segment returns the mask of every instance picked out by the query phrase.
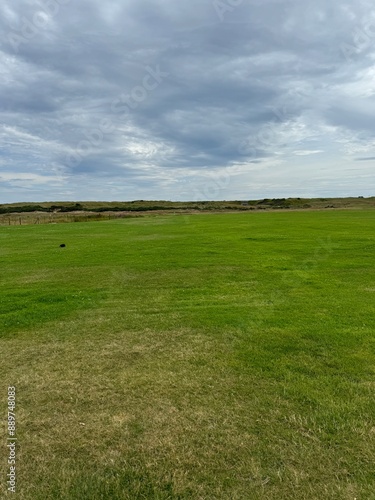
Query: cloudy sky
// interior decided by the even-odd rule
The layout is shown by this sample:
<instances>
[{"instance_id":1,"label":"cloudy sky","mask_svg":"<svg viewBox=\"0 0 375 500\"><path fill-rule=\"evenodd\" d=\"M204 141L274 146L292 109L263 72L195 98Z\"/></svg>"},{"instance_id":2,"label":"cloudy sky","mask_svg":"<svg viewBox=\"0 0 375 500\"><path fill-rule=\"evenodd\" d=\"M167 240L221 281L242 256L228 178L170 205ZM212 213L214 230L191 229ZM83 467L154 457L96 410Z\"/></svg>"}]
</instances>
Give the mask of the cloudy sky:
<instances>
[{"instance_id":1,"label":"cloudy sky","mask_svg":"<svg viewBox=\"0 0 375 500\"><path fill-rule=\"evenodd\" d=\"M243 199L297 196L369 196L375 194L375 6L371 0L193 0L78 0L3 0L0 6L1 38L0 202L26 201L167 199L172 200Z\"/></svg>"}]
</instances>

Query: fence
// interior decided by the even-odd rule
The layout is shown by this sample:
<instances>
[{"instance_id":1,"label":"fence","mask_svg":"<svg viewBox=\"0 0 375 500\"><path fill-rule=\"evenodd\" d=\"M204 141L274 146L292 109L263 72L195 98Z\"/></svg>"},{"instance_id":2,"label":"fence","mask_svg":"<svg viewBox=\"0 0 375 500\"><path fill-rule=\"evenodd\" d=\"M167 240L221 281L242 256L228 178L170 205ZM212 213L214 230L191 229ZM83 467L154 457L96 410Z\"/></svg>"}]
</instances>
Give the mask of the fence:
<instances>
[{"instance_id":1,"label":"fence","mask_svg":"<svg viewBox=\"0 0 375 500\"><path fill-rule=\"evenodd\" d=\"M35 213L32 212L26 213L19 214L15 213L11 214L0 214L0 226L30 225L37 224L48 224L65 223L82 222L101 221L132 217L137 217L141 216L140 214L116 213L76 213L72 214L62 213Z\"/></svg>"}]
</instances>

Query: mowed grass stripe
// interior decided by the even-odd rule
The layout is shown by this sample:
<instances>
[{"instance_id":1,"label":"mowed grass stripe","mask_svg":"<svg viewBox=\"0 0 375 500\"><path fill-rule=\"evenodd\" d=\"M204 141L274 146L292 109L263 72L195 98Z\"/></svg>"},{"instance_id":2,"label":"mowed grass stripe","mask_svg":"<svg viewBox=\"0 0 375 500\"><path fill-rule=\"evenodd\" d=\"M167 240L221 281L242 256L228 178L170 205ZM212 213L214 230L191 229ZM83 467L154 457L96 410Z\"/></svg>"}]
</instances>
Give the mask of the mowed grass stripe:
<instances>
[{"instance_id":1,"label":"mowed grass stripe","mask_svg":"<svg viewBox=\"0 0 375 500\"><path fill-rule=\"evenodd\" d=\"M342 211L328 212L254 213L155 217L91 223L1 228L0 237L2 300L0 312L1 380L17 387L18 445L18 497L23 499L140 498L174 499L181 498L339 499L372 498L375 484L373 473L374 455L374 255L372 251L375 211ZM5 390L0 401L5 409Z\"/></svg>"}]
</instances>

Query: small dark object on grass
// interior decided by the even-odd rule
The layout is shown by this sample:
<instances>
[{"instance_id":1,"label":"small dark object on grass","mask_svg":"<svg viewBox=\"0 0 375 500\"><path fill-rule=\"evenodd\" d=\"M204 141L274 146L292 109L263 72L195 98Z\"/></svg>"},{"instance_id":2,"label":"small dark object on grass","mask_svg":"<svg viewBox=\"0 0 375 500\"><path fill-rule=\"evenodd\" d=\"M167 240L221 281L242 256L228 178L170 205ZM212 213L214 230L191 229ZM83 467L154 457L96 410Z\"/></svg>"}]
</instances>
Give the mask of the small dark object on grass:
<instances>
[{"instance_id":1,"label":"small dark object on grass","mask_svg":"<svg viewBox=\"0 0 375 500\"><path fill-rule=\"evenodd\" d=\"M63 248L67 245L64 244L61 244L60 247Z\"/></svg>"}]
</instances>

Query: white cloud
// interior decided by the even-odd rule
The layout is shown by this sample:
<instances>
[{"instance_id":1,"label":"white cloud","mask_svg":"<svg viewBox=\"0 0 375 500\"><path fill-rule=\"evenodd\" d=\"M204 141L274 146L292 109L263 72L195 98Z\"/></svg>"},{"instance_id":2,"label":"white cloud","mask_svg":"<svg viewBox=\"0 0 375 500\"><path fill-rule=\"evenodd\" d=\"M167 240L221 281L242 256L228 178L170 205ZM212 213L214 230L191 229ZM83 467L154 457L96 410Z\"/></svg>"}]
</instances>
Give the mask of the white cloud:
<instances>
[{"instance_id":1,"label":"white cloud","mask_svg":"<svg viewBox=\"0 0 375 500\"><path fill-rule=\"evenodd\" d=\"M294 150L294 154L298 156L305 156L317 154L325 152L322 150L296 150L295 152Z\"/></svg>"}]
</instances>

